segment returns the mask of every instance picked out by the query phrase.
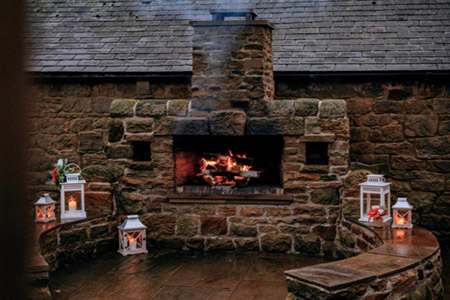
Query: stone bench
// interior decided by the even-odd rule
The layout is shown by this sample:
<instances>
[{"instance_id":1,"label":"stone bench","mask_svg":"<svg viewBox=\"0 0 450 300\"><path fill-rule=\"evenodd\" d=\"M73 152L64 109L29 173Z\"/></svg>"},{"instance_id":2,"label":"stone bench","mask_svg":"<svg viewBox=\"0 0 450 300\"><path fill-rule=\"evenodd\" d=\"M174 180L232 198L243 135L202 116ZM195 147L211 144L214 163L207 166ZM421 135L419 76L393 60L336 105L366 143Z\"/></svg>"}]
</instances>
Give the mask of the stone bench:
<instances>
[{"instance_id":1,"label":"stone bench","mask_svg":"<svg viewBox=\"0 0 450 300\"><path fill-rule=\"evenodd\" d=\"M364 253L342 260L285 271L289 294L288 299L303 300L342 299L395 299L414 300L443 299L443 291L441 279L442 263L439 244L433 233L416 226L411 230L394 229L372 230L382 240L383 244ZM365 227L355 221L351 221L354 228ZM367 230L367 226L361 230Z\"/></svg>"}]
</instances>

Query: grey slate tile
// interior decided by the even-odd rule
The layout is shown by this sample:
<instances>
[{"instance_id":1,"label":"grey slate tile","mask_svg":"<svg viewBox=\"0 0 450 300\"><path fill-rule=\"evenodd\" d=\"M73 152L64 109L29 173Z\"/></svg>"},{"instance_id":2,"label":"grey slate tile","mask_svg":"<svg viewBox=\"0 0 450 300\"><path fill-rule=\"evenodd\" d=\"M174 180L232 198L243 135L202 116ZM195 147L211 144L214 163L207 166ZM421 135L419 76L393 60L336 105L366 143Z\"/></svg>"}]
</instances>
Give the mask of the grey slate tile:
<instances>
[{"instance_id":1,"label":"grey slate tile","mask_svg":"<svg viewBox=\"0 0 450 300\"><path fill-rule=\"evenodd\" d=\"M209 10L213 8L229 8L238 6L254 9L261 19L267 19L277 25L273 37L274 69L278 71L311 71L330 70L341 71L402 70L450 70L450 2L443 0L377 0L374 6L371 0L350 0L331 1L309 0L288 1L284 0L235 0L224 2L209 0L122 0L107 2L99 0L85 1L41 0L28 0L29 32L28 45L31 55L27 60L28 70L54 72L71 70L75 72L99 72L118 69L122 72L170 72L189 71L191 67L192 28L188 24L188 20L210 20Z\"/></svg>"}]
</instances>

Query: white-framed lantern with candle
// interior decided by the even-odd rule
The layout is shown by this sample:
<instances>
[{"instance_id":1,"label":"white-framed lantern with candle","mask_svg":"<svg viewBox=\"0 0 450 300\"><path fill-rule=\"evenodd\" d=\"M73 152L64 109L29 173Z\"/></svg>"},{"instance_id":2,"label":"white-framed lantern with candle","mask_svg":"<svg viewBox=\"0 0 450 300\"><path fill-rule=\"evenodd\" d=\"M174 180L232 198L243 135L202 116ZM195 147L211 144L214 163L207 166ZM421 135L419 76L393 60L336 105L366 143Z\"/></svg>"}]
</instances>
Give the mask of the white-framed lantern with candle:
<instances>
[{"instance_id":1,"label":"white-framed lantern with candle","mask_svg":"<svg viewBox=\"0 0 450 300\"><path fill-rule=\"evenodd\" d=\"M383 175L375 174L367 175L367 181L360 184L360 216L359 221L370 225L374 223L374 218L372 217L370 212L374 212L374 208L387 208L387 212L383 212L385 213L377 219L384 224L388 223L392 220L390 204L391 200L390 187L391 183L387 182L386 181Z\"/></svg>"},{"instance_id":2,"label":"white-framed lantern with candle","mask_svg":"<svg viewBox=\"0 0 450 300\"><path fill-rule=\"evenodd\" d=\"M407 202L407 198L401 197L399 197L396 203L392 206L393 214L393 221L392 228L399 228L410 229L413 227L412 220L412 212L413 206L411 205Z\"/></svg>"},{"instance_id":3,"label":"white-framed lantern with candle","mask_svg":"<svg viewBox=\"0 0 450 300\"><path fill-rule=\"evenodd\" d=\"M74 219L81 219L86 218L85 203L84 186L86 182L85 180L80 180L81 169L78 165L74 164L67 165L73 170L75 169L80 170L77 172L64 174L66 181L61 183L61 191L60 195L61 201L61 220Z\"/></svg>"},{"instance_id":4,"label":"white-framed lantern with candle","mask_svg":"<svg viewBox=\"0 0 450 300\"><path fill-rule=\"evenodd\" d=\"M125 256L130 255L139 254L148 252L146 248L146 226L140 222L138 215L129 215L119 227L118 225L119 233L119 247L118 252Z\"/></svg>"},{"instance_id":5,"label":"white-framed lantern with candle","mask_svg":"<svg viewBox=\"0 0 450 300\"><path fill-rule=\"evenodd\" d=\"M35 222L46 223L51 222L56 220L55 215L55 204L56 202L50 197L48 193L45 193L44 196L39 198L37 202L35 202L35 209L36 217Z\"/></svg>"}]
</instances>

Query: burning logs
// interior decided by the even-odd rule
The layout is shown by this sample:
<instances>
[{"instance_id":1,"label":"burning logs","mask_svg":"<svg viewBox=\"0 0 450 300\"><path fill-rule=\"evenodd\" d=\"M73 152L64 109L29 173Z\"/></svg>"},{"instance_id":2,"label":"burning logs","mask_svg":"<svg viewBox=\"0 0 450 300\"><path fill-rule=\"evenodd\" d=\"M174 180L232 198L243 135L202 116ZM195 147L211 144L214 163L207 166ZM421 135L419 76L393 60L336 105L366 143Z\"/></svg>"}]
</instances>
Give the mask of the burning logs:
<instances>
[{"instance_id":1,"label":"burning logs","mask_svg":"<svg viewBox=\"0 0 450 300\"><path fill-rule=\"evenodd\" d=\"M202 158L201 172L198 176L202 176L207 183L212 186L218 185L241 186L246 186L251 178L259 178L260 171L250 170L254 160L245 156L247 155L238 155L234 156L230 150L229 155L217 154L203 154L206 156Z\"/></svg>"}]
</instances>

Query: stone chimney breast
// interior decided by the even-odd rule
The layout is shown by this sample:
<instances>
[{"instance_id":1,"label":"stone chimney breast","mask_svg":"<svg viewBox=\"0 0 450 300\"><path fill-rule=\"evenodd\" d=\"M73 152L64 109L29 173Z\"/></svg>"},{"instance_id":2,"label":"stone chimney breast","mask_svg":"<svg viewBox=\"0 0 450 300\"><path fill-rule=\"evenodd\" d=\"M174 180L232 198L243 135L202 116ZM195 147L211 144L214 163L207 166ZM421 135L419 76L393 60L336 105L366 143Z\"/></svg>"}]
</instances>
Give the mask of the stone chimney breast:
<instances>
[{"instance_id":1,"label":"stone chimney breast","mask_svg":"<svg viewBox=\"0 0 450 300\"><path fill-rule=\"evenodd\" d=\"M192 109L209 111L213 110L235 108L259 107L256 103L265 100L273 100L274 96L272 39L272 30L274 26L266 20L254 20L258 16L251 10L211 10L212 21L193 21L189 24L194 27L193 48L192 101Z\"/></svg>"}]
</instances>

